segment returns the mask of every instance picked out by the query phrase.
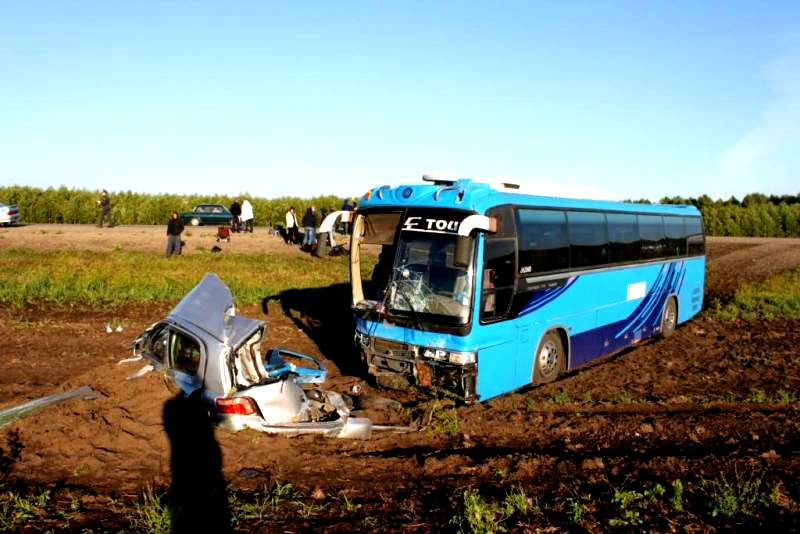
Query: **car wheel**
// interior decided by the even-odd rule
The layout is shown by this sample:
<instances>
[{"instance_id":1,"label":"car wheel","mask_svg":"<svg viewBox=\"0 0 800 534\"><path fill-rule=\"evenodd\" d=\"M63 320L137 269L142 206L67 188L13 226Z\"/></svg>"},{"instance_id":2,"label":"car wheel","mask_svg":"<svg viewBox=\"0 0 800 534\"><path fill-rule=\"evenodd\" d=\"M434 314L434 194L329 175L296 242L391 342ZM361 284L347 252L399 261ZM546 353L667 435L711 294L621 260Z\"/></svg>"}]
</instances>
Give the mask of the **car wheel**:
<instances>
[{"instance_id":1,"label":"car wheel","mask_svg":"<svg viewBox=\"0 0 800 534\"><path fill-rule=\"evenodd\" d=\"M196 218L192 218L190 222L192 226L198 226L200 225L200 221L199 219L195 217Z\"/></svg>"},{"instance_id":2,"label":"car wheel","mask_svg":"<svg viewBox=\"0 0 800 534\"><path fill-rule=\"evenodd\" d=\"M670 297L665 304L660 327L660 336L664 339L669 338L674 333L677 322L677 304L675 298Z\"/></svg>"},{"instance_id":3,"label":"car wheel","mask_svg":"<svg viewBox=\"0 0 800 534\"><path fill-rule=\"evenodd\" d=\"M535 355L533 377L533 384L542 384L552 382L561 374L566 370L566 354L564 350L561 338L557 332L548 332L541 341Z\"/></svg>"}]
</instances>

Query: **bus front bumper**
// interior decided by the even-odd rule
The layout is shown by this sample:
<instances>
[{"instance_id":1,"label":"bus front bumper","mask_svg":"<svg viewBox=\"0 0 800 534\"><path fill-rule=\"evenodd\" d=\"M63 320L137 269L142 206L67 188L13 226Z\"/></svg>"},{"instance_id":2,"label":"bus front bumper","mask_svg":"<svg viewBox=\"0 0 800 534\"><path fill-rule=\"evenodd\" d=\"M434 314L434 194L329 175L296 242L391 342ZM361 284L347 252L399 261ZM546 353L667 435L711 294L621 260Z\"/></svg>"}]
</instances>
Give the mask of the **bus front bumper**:
<instances>
[{"instance_id":1,"label":"bus front bumper","mask_svg":"<svg viewBox=\"0 0 800 534\"><path fill-rule=\"evenodd\" d=\"M374 376L379 386L403 390L413 387L443 389L467 402L478 401L476 394L477 362L458 364L423 357L421 348L415 346L378 338L370 338L358 335L356 341L369 373Z\"/></svg>"}]
</instances>

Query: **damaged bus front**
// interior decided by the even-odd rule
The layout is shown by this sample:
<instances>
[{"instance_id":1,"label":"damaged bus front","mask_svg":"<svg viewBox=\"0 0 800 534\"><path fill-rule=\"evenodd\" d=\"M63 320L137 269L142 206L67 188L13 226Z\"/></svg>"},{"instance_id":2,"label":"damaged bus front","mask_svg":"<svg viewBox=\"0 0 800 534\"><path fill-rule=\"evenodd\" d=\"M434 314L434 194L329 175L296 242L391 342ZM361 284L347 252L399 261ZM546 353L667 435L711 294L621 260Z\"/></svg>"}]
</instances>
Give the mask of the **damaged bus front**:
<instances>
[{"instance_id":1,"label":"damaged bus front","mask_svg":"<svg viewBox=\"0 0 800 534\"><path fill-rule=\"evenodd\" d=\"M475 290L475 257L477 232L490 229L490 219L467 209L445 209L433 207L408 207L385 205L380 200L389 199L388 190L375 197L379 205L360 208L354 220L350 259L353 306L356 317L355 340L363 361L379 385L396 389L404 389L414 385L448 390L467 401L476 400L477 348L467 335L471 329Z\"/></svg>"},{"instance_id":2,"label":"damaged bus front","mask_svg":"<svg viewBox=\"0 0 800 534\"><path fill-rule=\"evenodd\" d=\"M423 209L387 210L379 209L360 212L355 219L353 245L351 251L351 278L356 319L356 342L368 370L382 386L403 389L415 384L426 387L441 387L456 393L468 400L475 397L476 369L475 351L461 343L465 334L469 331L474 289L474 239L458 235L458 228L471 213L455 210L429 210ZM371 269L362 269L361 254L369 251L377 253L377 261Z\"/></svg>"}]
</instances>

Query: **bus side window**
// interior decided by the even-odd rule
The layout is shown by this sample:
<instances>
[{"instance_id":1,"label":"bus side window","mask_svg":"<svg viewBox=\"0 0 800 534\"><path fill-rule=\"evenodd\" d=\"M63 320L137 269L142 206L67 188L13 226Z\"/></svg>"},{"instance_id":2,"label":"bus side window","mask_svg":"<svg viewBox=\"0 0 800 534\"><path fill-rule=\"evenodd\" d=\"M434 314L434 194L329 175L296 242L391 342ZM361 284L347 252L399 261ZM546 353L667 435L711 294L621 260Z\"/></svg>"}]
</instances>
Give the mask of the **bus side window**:
<instances>
[{"instance_id":1,"label":"bus side window","mask_svg":"<svg viewBox=\"0 0 800 534\"><path fill-rule=\"evenodd\" d=\"M609 247L609 262L614 263L634 262L640 260L641 250L640 236L636 214L607 213L607 227Z\"/></svg>"},{"instance_id":2,"label":"bus side window","mask_svg":"<svg viewBox=\"0 0 800 534\"><path fill-rule=\"evenodd\" d=\"M662 216L642 215L638 216L642 250L641 252L641 259L658 259L665 256L665 236L663 218Z\"/></svg>"},{"instance_id":3,"label":"bus side window","mask_svg":"<svg viewBox=\"0 0 800 534\"><path fill-rule=\"evenodd\" d=\"M689 255L700 255L704 254L704 243L702 219L699 217L685 217L685 226L686 230Z\"/></svg>"},{"instance_id":4,"label":"bus side window","mask_svg":"<svg viewBox=\"0 0 800 534\"><path fill-rule=\"evenodd\" d=\"M596 212L583 212L567 211L570 246L570 266L574 268L598 266L608 263L608 252L606 234L606 221L604 213Z\"/></svg>"},{"instance_id":5,"label":"bus side window","mask_svg":"<svg viewBox=\"0 0 800 534\"><path fill-rule=\"evenodd\" d=\"M518 213L519 266L520 274L534 274L568 269L570 262L570 250L565 212L557 210L531 209L519 208Z\"/></svg>"},{"instance_id":6,"label":"bus side window","mask_svg":"<svg viewBox=\"0 0 800 534\"><path fill-rule=\"evenodd\" d=\"M686 245L686 234L684 226L684 218L680 217L664 216L664 223L667 248L664 254L668 257L678 257L686 255L687 246Z\"/></svg>"}]
</instances>

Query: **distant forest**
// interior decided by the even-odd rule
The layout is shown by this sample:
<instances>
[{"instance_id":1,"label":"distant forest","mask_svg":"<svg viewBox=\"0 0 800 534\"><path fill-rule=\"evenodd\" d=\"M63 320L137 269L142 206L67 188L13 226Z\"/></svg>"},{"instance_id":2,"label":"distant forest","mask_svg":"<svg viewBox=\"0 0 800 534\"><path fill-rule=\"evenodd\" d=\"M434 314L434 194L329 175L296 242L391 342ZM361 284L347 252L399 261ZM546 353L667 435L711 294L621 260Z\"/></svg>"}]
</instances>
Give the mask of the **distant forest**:
<instances>
[{"instance_id":1,"label":"distant forest","mask_svg":"<svg viewBox=\"0 0 800 534\"><path fill-rule=\"evenodd\" d=\"M344 197L328 196L319 196L311 198L287 197L272 199L254 197L245 193L241 195L198 195L148 194L128 192L110 192L113 216L116 224L166 224L172 211L190 211L196 204L221 204L229 208L235 199L248 199L253 206L256 225L269 226L283 224L285 211L294 206L299 221L308 206L314 205L318 209L341 209ZM25 186L0 187L0 202L8 204L17 203L21 221L31 223L67 223L88 224L97 222L99 211L96 201L100 199L100 192L80 189L69 189L65 187L44 189Z\"/></svg>"},{"instance_id":2,"label":"distant forest","mask_svg":"<svg viewBox=\"0 0 800 534\"><path fill-rule=\"evenodd\" d=\"M696 206L704 216L706 233L710 235L729 236L800 237L800 195L769 195L750 193L740 200L734 197L724 200L714 200L705 194L697 198L667 197L660 199L661 204L687 204ZM194 205L202 203L218 203L229 207L235 198L247 198L253 204L257 225L268 226L283 224L284 212L293 205L300 218L308 205L313 205L320 209L340 209L344 199L336 196L322 196L310 198L288 197L272 199L254 197L244 194L236 197L228 195L185 195L136 193L128 191L111 194L114 218L118 224L165 224L171 211L189 211ZM98 213L96 203L100 192L62 187L45 189L23 186L2 186L0 190L0 202L18 204L22 222L39 223L95 223ZM628 201L651 204L649 200Z\"/></svg>"}]
</instances>

